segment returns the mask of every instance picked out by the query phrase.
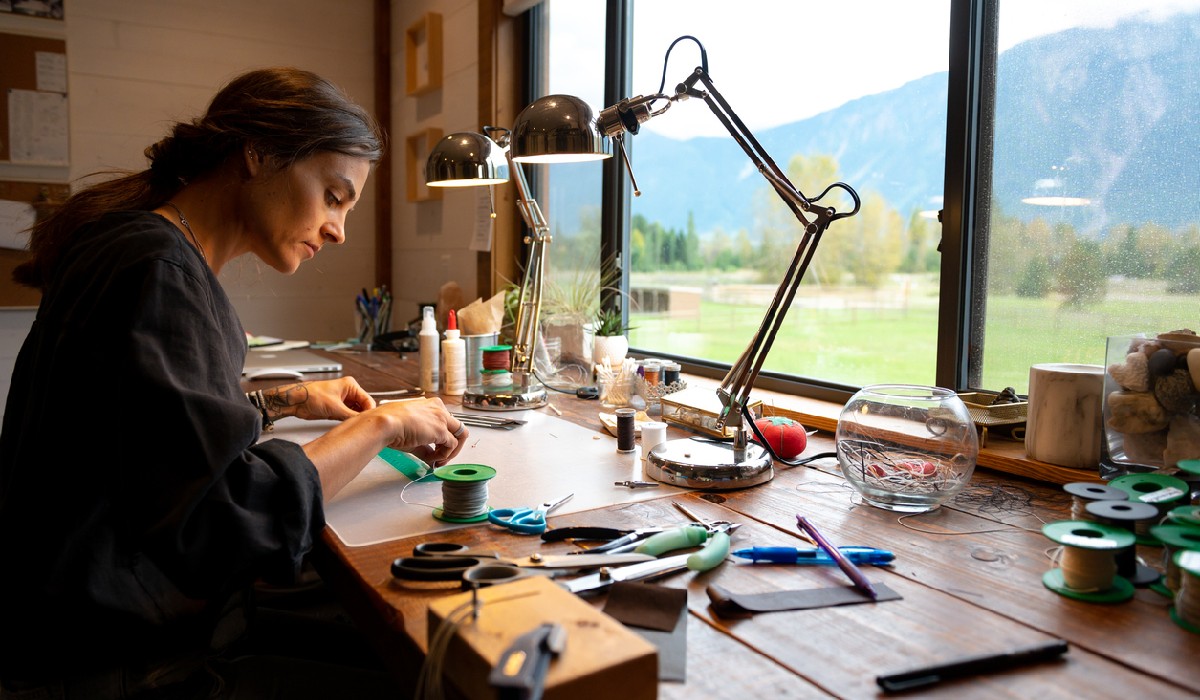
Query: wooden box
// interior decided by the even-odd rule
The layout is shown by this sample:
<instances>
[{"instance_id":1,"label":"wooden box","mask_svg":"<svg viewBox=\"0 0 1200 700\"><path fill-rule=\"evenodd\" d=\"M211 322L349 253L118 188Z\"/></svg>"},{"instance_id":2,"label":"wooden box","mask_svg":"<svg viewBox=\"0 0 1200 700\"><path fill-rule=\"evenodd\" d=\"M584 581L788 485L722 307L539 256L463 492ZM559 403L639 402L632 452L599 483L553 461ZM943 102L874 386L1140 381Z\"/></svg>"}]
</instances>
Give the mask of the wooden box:
<instances>
[{"instance_id":1,"label":"wooden box","mask_svg":"<svg viewBox=\"0 0 1200 700\"><path fill-rule=\"evenodd\" d=\"M561 624L566 630L565 651L550 664L544 686L544 700L656 700L658 688L658 660L655 646L610 617L542 575L479 589L479 617L473 621L469 610L472 593L468 592L433 602L428 609L428 626L431 643L446 618L459 625L448 645L441 663L444 673L443 684L456 686L466 698L495 699L496 692L487 679L498 659L516 638L549 621Z\"/></svg>"}]
</instances>

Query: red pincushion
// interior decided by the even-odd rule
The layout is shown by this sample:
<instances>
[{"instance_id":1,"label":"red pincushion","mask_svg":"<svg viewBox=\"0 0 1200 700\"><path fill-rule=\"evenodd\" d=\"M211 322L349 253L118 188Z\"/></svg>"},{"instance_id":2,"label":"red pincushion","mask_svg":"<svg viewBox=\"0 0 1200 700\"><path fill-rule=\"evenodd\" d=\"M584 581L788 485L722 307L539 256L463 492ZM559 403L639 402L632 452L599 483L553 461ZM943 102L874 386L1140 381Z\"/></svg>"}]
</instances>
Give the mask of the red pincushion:
<instances>
[{"instance_id":1,"label":"red pincushion","mask_svg":"<svg viewBox=\"0 0 1200 700\"><path fill-rule=\"evenodd\" d=\"M777 457L784 459L791 459L801 454L807 446L807 434L803 425L792 419L781 416L772 416L756 419L755 424L766 439Z\"/></svg>"}]
</instances>

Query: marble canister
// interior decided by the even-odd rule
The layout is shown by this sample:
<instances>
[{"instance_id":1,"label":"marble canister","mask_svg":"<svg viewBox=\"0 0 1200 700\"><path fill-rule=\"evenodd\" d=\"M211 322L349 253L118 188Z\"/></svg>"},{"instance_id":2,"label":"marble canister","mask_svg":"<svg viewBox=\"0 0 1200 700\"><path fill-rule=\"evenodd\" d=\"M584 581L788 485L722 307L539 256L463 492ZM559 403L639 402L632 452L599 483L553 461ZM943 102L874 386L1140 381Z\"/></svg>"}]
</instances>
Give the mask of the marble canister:
<instances>
[{"instance_id":1,"label":"marble canister","mask_svg":"<svg viewBox=\"0 0 1200 700\"><path fill-rule=\"evenodd\" d=\"M1104 368L1100 365L1054 363L1032 365L1030 369L1028 407L1025 438L1027 457L1064 467L1092 470L1098 470L1103 433L1102 404Z\"/></svg>"}]
</instances>

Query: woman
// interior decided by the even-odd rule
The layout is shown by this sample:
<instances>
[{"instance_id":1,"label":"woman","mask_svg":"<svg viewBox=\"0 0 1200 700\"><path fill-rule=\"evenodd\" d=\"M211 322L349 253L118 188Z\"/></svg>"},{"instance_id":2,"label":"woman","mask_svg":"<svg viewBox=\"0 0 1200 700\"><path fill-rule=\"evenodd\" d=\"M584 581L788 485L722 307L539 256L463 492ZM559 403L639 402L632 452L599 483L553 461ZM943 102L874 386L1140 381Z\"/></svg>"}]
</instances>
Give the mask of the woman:
<instances>
[{"instance_id":1,"label":"woman","mask_svg":"<svg viewBox=\"0 0 1200 700\"><path fill-rule=\"evenodd\" d=\"M345 223L382 153L382 138L371 118L333 85L304 70L266 68L237 77L216 95L203 118L175 125L168 136L146 150L150 168L81 190L31 232L31 259L13 274L17 281L43 290L37 318L16 360L0 441L0 582L0 626L10 643L0 659L0 681L7 693L62 687L68 697L206 697L210 691L245 693L255 680L240 679L224 650L239 594L255 581L286 582L293 579L324 525L323 506L385 446L410 451L432 464L445 463L459 452L466 430L437 399L379 405L351 378L305 383L247 396L239 387L246 335L216 276L230 260L249 253L286 275L345 235ZM342 421L309 444L259 439L262 428L282 416ZM298 684L320 694L317 684Z\"/></svg>"}]
</instances>

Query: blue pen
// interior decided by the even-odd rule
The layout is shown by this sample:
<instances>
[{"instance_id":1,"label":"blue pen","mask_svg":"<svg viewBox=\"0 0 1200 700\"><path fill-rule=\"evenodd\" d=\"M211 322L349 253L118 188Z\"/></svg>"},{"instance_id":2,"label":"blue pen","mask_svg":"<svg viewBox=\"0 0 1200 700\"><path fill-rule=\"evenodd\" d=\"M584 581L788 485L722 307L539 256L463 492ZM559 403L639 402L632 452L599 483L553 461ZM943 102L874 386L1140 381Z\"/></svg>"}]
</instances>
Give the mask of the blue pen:
<instances>
[{"instance_id":1,"label":"blue pen","mask_svg":"<svg viewBox=\"0 0 1200 700\"><path fill-rule=\"evenodd\" d=\"M761 561L773 563L799 565L836 565L836 561L823 551L817 548L811 549L799 549L791 547L753 547L734 551L731 555L757 562ZM838 548L854 564L881 566L891 563L896 557L891 551L859 546L844 546Z\"/></svg>"}]
</instances>

